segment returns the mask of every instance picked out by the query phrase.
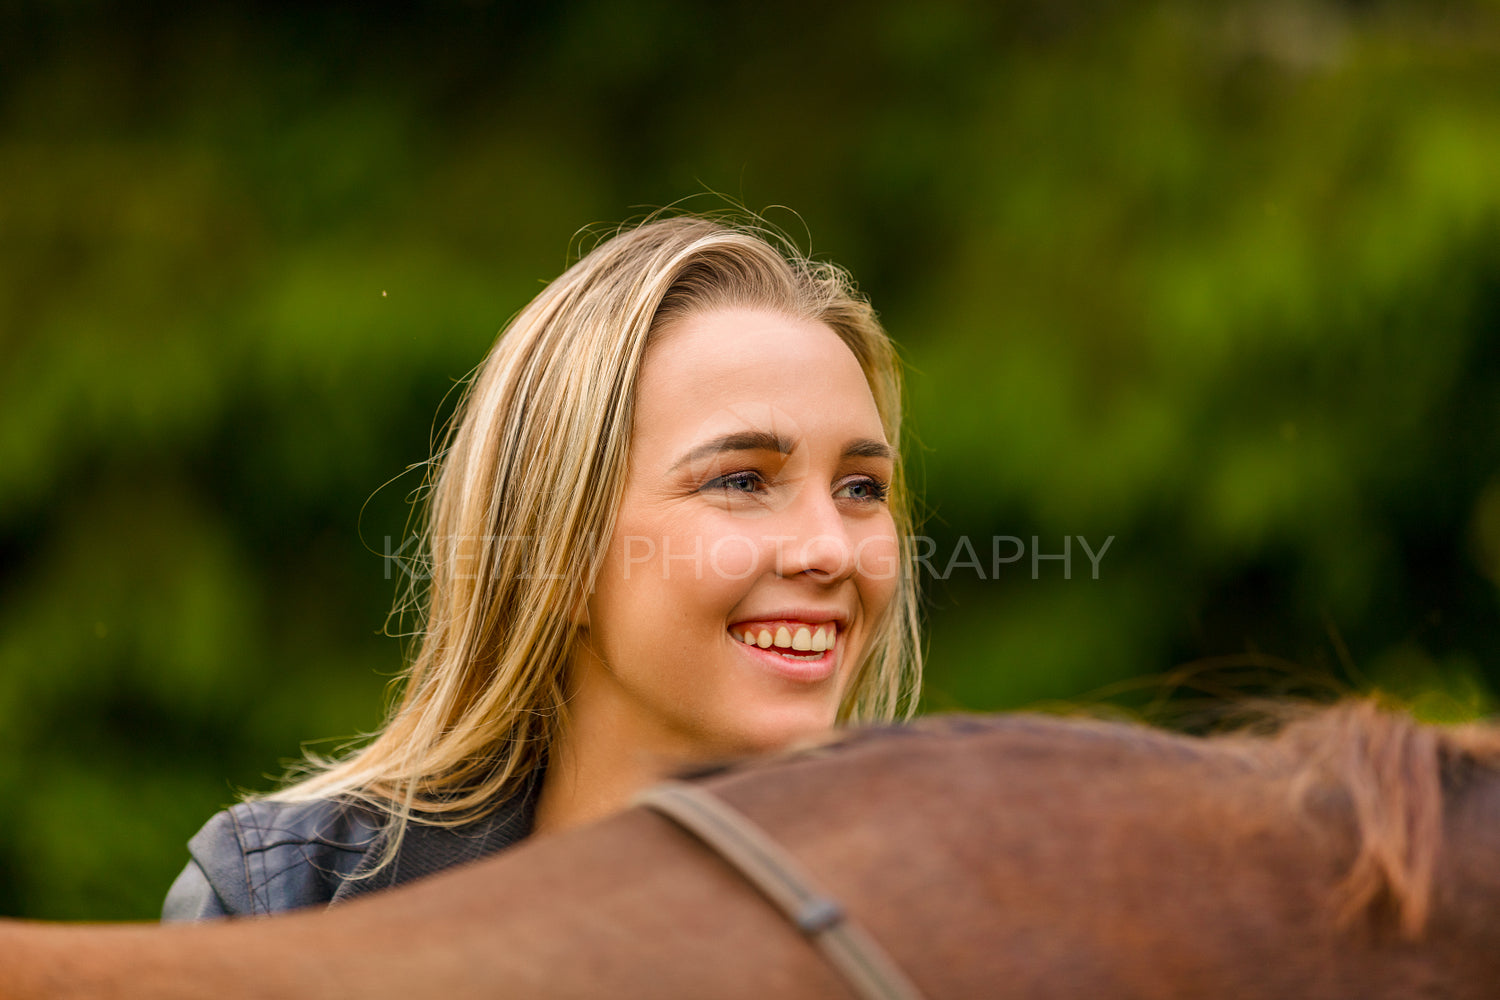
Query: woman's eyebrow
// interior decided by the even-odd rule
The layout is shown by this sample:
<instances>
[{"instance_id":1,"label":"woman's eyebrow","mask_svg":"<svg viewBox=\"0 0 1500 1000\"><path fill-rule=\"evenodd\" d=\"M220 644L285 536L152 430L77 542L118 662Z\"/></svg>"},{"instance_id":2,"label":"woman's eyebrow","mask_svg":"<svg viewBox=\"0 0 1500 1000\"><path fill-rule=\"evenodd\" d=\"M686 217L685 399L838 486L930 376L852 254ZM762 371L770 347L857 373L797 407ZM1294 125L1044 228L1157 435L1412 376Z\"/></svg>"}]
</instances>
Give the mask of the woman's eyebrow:
<instances>
[{"instance_id":1,"label":"woman's eyebrow","mask_svg":"<svg viewBox=\"0 0 1500 1000\"><path fill-rule=\"evenodd\" d=\"M747 451L772 451L786 456L794 449L791 439L769 432L761 431L742 431L725 434L695 446L672 466L671 471L675 471L685 465L724 452Z\"/></svg>"},{"instance_id":2,"label":"woman's eyebrow","mask_svg":"<svg viewBox=\"0 0 1500 1000\"><path fill-rule=\"evenodd\" d=\"M843 452L844 457L858 457L894 460L895 456L894 450L885 442L872 439L859 439L846 446Z\"/></svg>"}]
</instances>

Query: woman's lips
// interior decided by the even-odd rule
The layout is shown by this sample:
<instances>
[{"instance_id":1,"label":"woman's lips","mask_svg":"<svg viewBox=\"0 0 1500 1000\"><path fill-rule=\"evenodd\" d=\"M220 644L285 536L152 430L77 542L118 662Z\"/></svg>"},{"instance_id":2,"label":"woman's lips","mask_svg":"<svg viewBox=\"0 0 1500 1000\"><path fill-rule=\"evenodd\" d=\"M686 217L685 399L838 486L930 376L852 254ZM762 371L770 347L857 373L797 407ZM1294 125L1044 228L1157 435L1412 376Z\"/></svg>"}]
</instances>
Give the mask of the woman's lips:
<instances>
[{"instance_id":1,"label":"woman's lips","mask_svg":"<svg viewBox=\"0 0 1500 1000\"><path fill-rule=\"evenodd\" d=\"M823 681L834 674L838 662L838 625L834 622L811 623L787 620L738 623L729 629L736 642L752 660L782 678L805 683Z\"/></svg>"}]
</instances>

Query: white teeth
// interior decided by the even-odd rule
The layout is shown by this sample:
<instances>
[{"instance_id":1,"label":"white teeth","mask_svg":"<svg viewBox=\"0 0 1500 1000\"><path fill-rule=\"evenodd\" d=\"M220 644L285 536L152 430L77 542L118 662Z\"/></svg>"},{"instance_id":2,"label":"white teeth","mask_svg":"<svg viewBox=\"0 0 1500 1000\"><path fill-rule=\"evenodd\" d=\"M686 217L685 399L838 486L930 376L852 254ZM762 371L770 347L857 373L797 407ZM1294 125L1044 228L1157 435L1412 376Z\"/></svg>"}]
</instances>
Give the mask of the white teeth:
<instances>
[{"instance_id":1,"label":"white teeth","mask_svg":"<svg viewBox=\"0 0 1500 1000\"><path fill-rule=\"evenodd\" d=\"M819 653L835 648L838 626L832 622L824 625L813 626L801 625L793 627L785 625L775 626L774 634L770 627L748 626L737 632L732 632L735 638L747 644L765 648L775 647L783 651Z\"/></svg>"}]
</instances>

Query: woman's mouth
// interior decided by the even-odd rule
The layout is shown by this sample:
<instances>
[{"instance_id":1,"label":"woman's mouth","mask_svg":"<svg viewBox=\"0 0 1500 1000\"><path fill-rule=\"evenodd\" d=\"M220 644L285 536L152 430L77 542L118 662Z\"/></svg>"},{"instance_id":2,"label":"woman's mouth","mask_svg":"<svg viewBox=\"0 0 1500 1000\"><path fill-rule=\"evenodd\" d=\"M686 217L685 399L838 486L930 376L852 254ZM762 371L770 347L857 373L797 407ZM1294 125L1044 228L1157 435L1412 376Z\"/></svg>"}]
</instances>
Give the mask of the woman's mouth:
<instances>
[{"instance_id":1,"label":"woman's mouth","mask_svg":"<svg viewBox=\"0 0 1500 1000\"><path fill-rule=\"evenodd\" d=\"M746 645L773 651L789 660L812 662L823 659L825 653L836 646L838 626L833 622L815 624L785 621L772 622L744 623L731 627L729 631L737 640Z\"/></svg>"}]
</instances>

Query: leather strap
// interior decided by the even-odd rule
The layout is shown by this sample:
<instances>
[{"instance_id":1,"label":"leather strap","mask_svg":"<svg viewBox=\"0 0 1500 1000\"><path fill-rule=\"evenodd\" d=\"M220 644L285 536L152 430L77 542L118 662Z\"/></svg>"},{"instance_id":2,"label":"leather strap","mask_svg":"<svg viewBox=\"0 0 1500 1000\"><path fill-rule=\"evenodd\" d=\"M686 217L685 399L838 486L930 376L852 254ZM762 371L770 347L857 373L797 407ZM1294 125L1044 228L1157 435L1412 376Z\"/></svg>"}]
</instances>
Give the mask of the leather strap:
<instances>
[{"instance_id":1,"label":"leather strap","mask_svg":"<svg viewBox=\"0 0 1500 1000\"><path fill-rule=\"evenodd\" d=\"M862 1000L921 1000L921 994L887 952L850 917L836 900L822 892L795 860L750 819L701 787L681 782L666 782L646 790L634 799L635 804L647 806L676 822L731 864L821 950Z\"/></svg>"}]
</instances>

